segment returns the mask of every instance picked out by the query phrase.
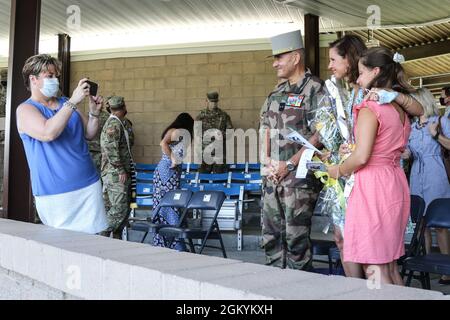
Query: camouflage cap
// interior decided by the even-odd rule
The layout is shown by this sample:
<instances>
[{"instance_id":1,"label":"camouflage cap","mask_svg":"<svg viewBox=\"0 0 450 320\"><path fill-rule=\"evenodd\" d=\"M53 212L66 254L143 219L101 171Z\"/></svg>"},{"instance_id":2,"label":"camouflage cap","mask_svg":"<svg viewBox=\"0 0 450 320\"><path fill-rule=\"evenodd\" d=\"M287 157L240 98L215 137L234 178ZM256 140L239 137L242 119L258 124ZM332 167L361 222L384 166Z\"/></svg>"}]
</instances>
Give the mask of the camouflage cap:
<instances>
[{"instance_id":1,"label":"camouflage cap","mask_svg":"<svg viewBox=\"0 0 450 320\"><path fill-rule=\"evenodd\" d=\"M219 100L219 93L217 92L209 92L208 94L207 92L207 97L210 102L218 102Z\"/></svg>"},{"instance_id":2,"label":"camouflage cap","mask_svg":"<svg viewBox=\"0 0 450 320\"><path fill-rule=\"evenodd\" d=\"M294 31L274 36L270 39L272 48L272 56L276 56L285 53L294 51L300 49L304 48L303 42L302 35L300 30Z\"/></svg>"},{"instance_id":3,"label":"camouflage cap","mask_svg":"<svg viewBox=\"0 0 450 320\"><path fill-rule=\"evenodd\" d=\"M1 69L0 72L0 81L7 81L7 69Z\"/></svg>"},{"instance_id":4,"label":"camouflage cap","mask_svg":"<svg viewBox=\"0 0 450 320\"><path fill-rule=\"evenodd\" d=\"M107 98L107 103L110 107L110 108L114 109L123 107L125 103L124 101L124 97L120 96L112 96Z\"/></svg>"}]
</instances>

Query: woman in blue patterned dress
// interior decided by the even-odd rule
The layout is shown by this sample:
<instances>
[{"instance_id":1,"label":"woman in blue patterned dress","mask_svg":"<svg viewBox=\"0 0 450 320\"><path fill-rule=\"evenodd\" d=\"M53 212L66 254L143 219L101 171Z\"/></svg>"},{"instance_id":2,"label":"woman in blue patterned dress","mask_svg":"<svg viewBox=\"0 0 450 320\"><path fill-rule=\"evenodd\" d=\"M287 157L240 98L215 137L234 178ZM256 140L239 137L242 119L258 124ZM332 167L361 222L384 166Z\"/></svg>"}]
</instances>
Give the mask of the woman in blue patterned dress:
<instances>
[{"instance_id":1,"label":"woman in blue patterned dress","mask_svg":"<svg viewBox=\"0 0 450 320\"><path fill-rule=\"evenodd\" d=\"M164 131L161 138L162 157L154 173L154 209L158 206L165 193L171 190L179 189L180 181L182 159L184 158L186 149L191 140L193 131L194 119L187 113L181 113ZM171 208L161 208L158 214L153 217L153 223L176 225L179 223L179 213L175 210ZM187 251L184 242L175 238L167 247L181 251ZM164 238L157 234L153 238L154 246L166 246Z\"/></svg>"}]
</instances>

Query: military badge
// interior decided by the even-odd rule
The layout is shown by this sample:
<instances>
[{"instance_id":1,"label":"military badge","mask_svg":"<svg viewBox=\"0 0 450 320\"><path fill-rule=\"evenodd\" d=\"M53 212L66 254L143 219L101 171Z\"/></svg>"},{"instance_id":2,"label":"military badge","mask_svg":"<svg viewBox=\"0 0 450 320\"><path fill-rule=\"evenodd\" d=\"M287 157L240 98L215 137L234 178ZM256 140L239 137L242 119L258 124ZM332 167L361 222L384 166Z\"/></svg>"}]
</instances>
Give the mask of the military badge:
<instances>
[{"instance_id":1,"label":"military badge","mask_svg":"<svg viewBox=\"0 0 450 320\"><path fill-rule=\"evenodd\" d=\"M289 94L286 104L286 105L290 107L294 107L301 108L302 103L305 97L305 95L303 95Z\"/></svg>"}]
</instances>

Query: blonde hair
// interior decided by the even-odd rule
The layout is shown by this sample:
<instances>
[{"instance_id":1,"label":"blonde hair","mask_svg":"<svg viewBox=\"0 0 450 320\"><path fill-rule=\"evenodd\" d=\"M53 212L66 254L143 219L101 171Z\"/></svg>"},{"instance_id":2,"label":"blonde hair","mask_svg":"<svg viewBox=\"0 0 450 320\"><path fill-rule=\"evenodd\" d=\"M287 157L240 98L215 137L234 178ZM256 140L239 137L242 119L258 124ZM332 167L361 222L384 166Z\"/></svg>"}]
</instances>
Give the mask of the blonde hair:
<instances>
[{"instance_id":1,"label":"blonde hair","mask_svg":"<svg viewBox=\"0 0 450 320\"><path fill-rule=\"evenodd\" d=\"M435 116L439 115L438 107L437 107L435 99L431 92L427 89L425 88L421 88L416 91L414 95L415 97L422 106L424 111L424 115L428 118L428 117Z\"/></svg>"},{"instance_id":2,"label":"blonde hair","mask_svg":"<svg viewBox=\"0 0 450 320\"><path fill-rule=\"evenodd\" d=\"M30 75L38 76L42 71L48 71L49 66L54 66L56 70L56 76L59 76L61 72L61 63L55 58L47 54L36 55L31 57L27 59L22 70L22 73L24 84L29 92L30 90L30 83L29 79Z\"/></svg>"}]
</instances>

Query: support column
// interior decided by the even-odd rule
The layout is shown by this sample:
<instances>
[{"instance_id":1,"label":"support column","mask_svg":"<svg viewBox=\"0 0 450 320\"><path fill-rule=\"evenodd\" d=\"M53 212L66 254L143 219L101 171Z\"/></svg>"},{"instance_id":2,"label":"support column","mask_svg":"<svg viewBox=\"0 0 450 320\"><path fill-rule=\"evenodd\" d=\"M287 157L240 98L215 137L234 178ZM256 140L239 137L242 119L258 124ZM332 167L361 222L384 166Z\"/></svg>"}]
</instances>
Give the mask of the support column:
<instances>
[{"instance_id":1,"label":"support column","mask_svg":"<svg viewBox=\"0 0 450 320\"><path fill-rule=\"evenodd\" d=\"M11 0L10 46L9 51L7 101L6 108L5 131L4 176L3 208L1 210L1 216L4 218L28 222L34 222L35 215L30 181L29 170L24 151L22 142L18 133L16 122L16 110L20 103L26 100L30 95L23 83L22 76L22 70L25 59L38 53L40 24L41 0Z\"/></svg>"},{"instance_id":2,"label":"support column","mask_svg":"<svg viewBox=\"0 0 450 320\"><path fill-rule=\"evenodd\" d=\"M320 51L319 28L319 17L315 15L309 14L305 14L305 41L306 63L306 67L310 69L313 75L320 76L320 57L319 53Z\"/></svg>"},{"instance_id":3,"label":"support column","mask_svg":"<svg viewBox=\"0 0 450 320\"><path fill-rule=\"evenodd\" d=\"M70 88L70 60L71 58L70 53L71 37L67 34L58 34L58 58L61 62L61 69L60 82L62 90L64 96L70 96L69 92Z\"/></svg>"}]
</instances>

